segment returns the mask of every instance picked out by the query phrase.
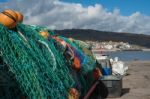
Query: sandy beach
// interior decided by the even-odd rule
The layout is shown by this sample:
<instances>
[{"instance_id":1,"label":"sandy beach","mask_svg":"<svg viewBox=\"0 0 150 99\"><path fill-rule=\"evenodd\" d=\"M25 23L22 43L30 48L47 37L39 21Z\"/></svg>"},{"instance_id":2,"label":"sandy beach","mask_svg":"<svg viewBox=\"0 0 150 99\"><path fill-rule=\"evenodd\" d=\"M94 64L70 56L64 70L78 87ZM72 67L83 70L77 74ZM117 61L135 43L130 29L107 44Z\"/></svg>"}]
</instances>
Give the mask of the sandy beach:
<instances>
[{"instance_id":1,"label":"sandy beach","mask_svg":"<svg viewBox=\"0 0 150 99\"><path fill-rule=\"evenodd\" d=\"M129 62L125 62L125 64L129 66L128 75L123 78L123 86L122 93L121 97L115 98L106 98L109 99L150 99L150 61L133 61Z\"/></svg>"}]
</instances>

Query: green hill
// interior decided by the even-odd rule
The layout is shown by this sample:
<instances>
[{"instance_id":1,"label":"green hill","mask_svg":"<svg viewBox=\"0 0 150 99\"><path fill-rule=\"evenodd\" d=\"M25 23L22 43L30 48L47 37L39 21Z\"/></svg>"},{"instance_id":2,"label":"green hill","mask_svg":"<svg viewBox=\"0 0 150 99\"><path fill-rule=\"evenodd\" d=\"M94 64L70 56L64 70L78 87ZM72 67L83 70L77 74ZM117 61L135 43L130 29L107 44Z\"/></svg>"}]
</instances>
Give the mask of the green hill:
<instances>
[{"instance_id":1,"label":"green hill","mask_svg":"<svg viewBox=\"0 0 150 99\"><path fill-rule=\"evenodd\" d=\"M139 45L141 46L150 48L150 35L139 34L127 33L122 33L112 32L100 31L96 30L84 29L67 29L63 30L54 30L55 32L56 33L63 36L70 37L77 39L84 40L99 41L108 41L112 40L110 41L121 42L119 41L125 42L129 42L131 44Z\"/></svg>"}]
</instances>

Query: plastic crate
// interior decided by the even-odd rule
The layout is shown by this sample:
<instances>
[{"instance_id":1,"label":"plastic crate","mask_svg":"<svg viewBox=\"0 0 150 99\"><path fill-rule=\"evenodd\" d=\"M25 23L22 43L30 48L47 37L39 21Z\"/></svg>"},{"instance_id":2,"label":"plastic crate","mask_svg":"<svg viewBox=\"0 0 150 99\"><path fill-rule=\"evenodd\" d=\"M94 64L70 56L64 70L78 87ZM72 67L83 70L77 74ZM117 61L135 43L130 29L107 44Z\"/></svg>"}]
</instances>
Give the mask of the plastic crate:
<instances>
[{"instance_id":1,"label":"plastic crate","mask_svg":"<svg viewBox=\"0 0 150 99\"><path fill-rule=\"evenodd\" d=\"M107 75L111 75L112 73L111 68L102 68L102 74L106 76Z\"/></svg>"},{"instance_id":2,"label":"plastic crate","mask_svg":"<svg viewBox=\"0 0 150 99\"><path fill-rule=\"evenodd\" d=\"M105 85L108 89L109 95L108 93L108 97L116 98L114 97L120 97L122 93L122 76L121 76L107 75L109 76L104 76L101 78L100 79Z\"/></svg>"}]
</instances>

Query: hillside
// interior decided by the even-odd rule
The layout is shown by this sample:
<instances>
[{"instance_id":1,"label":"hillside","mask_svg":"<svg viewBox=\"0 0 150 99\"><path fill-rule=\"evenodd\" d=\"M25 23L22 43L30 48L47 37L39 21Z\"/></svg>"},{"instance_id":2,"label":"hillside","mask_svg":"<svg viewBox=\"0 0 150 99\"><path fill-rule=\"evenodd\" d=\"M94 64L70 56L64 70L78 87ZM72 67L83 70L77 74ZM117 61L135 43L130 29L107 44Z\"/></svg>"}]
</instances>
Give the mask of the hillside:
<instances>
[{"instance_id":1,"label":"hillside","mask_svg":"<svg viewBox=\"0 0 150 99\"><path fill-rule=\"evenodd\" d=\"M67 37L71 37L77 39L84 40L99 41L115 41L120 42L118 41L126 42L130 42L128 43L138 45L150 48L150 35L137 34L125 33L121 33L111 32L101 31L86 29L66 29L64 30L54 30L54 32L60 35Z\"/></svg>"}]
</instances>

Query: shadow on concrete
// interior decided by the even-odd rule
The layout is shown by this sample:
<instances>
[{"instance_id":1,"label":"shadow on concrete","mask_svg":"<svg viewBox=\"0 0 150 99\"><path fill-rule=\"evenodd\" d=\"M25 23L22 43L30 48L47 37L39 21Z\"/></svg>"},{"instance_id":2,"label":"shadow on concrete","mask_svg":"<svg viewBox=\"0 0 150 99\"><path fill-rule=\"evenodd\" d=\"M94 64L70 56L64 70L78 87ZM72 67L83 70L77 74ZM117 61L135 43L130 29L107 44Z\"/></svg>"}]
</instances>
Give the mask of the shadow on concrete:
<instances>
[{"instance_id":1,"label":"shadow on concrete","mask_svg":"<svg viewBox=\"0 0 150 99\"><path fill-rule=\"evenodd\" d=\"M122 91L121 97L122 96L130 92L130 88L123 88Z\"/></svg>"},{"instance_id":2,"label":"shadow on concrete","mask_svg":"<svg viewBox=\"0 0 150 99\"><path fill-rule=\"evenodd\" d=\"M128 73L124 76L130 76L132 74Z\"/></svg>"}]
</instances>

